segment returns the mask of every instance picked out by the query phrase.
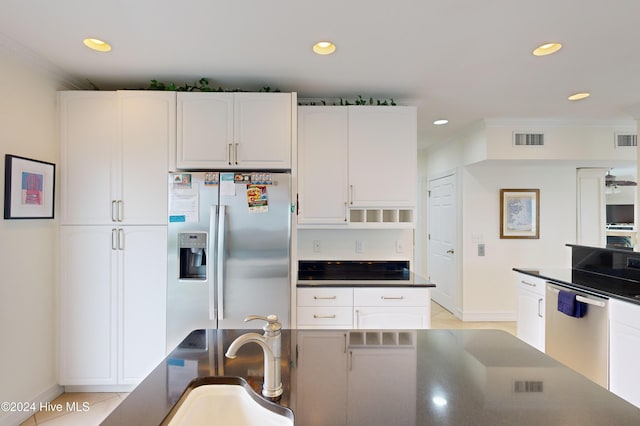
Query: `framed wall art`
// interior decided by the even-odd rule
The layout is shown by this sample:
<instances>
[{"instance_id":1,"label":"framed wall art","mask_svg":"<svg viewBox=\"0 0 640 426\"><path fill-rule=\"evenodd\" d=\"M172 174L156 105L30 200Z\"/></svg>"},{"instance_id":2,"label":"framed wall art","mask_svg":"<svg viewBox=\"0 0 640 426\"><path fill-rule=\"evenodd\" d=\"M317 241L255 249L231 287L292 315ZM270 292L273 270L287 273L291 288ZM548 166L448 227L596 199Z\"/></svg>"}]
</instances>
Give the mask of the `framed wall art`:
<instances>
[{"instance_id":1,"label":"framed wall art","mask_svg":"<svg viewBox=\"0 0 640 426\"><path fill-rule=\"evenodd\" d=\"M54 215L55 164L12 155L6 154L5 159L4 217L4 219L52 219Z\"/></svg>"},{"instance_id":2,"label":"framed wall art","mask_svg":"<svg viewBox=\"0 0 640 426\"><path fill-rule=\"evenodd\" d=\"M539 213L540 209L539 196L539 189L500 189L500 239L539 239Z\"/></svg>"}]
</instances>

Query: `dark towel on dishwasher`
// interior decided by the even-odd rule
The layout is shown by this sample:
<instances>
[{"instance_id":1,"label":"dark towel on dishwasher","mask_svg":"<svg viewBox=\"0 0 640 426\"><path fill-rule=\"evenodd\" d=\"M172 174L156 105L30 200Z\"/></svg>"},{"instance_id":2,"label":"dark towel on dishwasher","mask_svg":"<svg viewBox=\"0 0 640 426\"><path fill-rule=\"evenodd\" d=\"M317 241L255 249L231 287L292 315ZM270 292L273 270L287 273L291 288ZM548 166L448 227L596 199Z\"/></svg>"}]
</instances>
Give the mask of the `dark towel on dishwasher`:
<instances>
[{"instance_id":1,"label":"dark towel on dishwasher","mask_svg":"<svg viewBox=\"0 0 640 426\"><path fill-rule=\"evenodd\" d=\"M557 310L567 315L572 317L579 318L583 317L586 313L587 309L587 304L580 302L576 300L576 294L569 291L559 290L558 299L558 303Z\"/></svg>"}]
</instances>

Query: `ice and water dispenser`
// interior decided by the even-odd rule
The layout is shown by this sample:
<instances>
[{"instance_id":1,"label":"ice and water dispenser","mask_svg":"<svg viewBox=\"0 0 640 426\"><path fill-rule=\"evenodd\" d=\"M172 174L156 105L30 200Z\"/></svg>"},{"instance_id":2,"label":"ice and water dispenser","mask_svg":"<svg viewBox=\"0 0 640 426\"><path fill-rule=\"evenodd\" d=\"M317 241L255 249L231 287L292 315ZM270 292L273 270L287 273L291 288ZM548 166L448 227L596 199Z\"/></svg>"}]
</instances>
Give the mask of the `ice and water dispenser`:
<instances>
[{"instance_id":1,"label":"ice and water dispenser","mask_svg":"<svg viewBox=\"0 0 640 426\"><path fill-rule=\"evenodd\" d=\"M184 280L207 280L207 232L194 232L192 233L182 233L178 234L179 252L179 279Z\"/></svg>"}]
</instances>

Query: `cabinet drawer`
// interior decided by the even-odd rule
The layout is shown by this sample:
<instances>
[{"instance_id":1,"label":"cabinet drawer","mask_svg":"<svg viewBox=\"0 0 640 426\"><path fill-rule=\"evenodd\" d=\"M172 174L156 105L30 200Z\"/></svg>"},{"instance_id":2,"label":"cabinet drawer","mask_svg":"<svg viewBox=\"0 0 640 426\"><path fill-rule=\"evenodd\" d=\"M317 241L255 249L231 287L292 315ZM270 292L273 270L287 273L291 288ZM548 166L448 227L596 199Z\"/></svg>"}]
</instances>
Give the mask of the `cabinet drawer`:
<instances>
[{"instance_id":1,"label":"cabinet drawer","mask_svg":"<svg viewBox=\"0 0 640 426\"><path fill-rule=\"evenodd\" d=\"M319 306L336 306L351 307L353 304L353 290L350 288L299 288L297 291L297 306L306 306L310 307Z\"/></svg>"},{"instance_id":2,"label":"cabinet drawer","mask_svg":"<svg viewBox=\"0 0 640 426\"><path fill-rule=\"evenodd\" d=\"M430 302L430 290L427 288L394 288L387 287L381 288L354 289L354 306L379 306L383 307L390 306L427 306Z\"/></svg>"},{"instance_id":3,"label":"cabinet drawer","mask_svg":"<svg viewBox=\"0 0 640 426\"><path fill-rule=\"evenodd\" d=\"M352 318L353 312L352 307L297 307L297 318L298 326L326 327L352 328Z\"/></svg>"},{"instance_id":4,"label":"cabinet drawer","mask_svg":"<svg viewBox=\"0 0 640 426\"><path fill-rule=\"evenodd\" d=\"M544 279L528 275L527 274L517 273L518 286L523 289L525 289L539 295L544 296L545 292L546 280Z\"/></svg>"}]
</instances>

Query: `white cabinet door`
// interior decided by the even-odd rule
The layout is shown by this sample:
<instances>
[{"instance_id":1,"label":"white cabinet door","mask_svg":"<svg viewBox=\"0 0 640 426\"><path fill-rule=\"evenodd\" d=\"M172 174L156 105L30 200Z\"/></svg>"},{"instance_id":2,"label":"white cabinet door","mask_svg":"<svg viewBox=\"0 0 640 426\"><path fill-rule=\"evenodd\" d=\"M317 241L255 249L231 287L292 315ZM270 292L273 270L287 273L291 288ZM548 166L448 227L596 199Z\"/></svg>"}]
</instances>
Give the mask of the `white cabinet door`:
<instances>
[{"instance_id":1,"label":"white cabinet door","mask_svg":"<svg viewBox=\"0 0 640 426\"><path fill-rule=\"evenodd\" d=\"M377 348L349 349L348 386L348 417L350 425L403 425L412 426L416 424L416 348Z\"/></svg>"},{"instance_id":2,"label":"white cabinet door","mask_svg":"<svg viewBox=\"0 0 640 426\"><path fill-rule=\"evenodd\" d=\"M169 148L175 146L175 111L176 97L175 93L142 91L119 91L120 137L120 160L113 164L120 164L121 186L120 190L122 203L122 224L167 225L167 192L166 181L167 177Z\"/></svg>"},{"instance_id":3,"label":"white cabinet door","mask_svg":"<svg viewBox=\"0 0 640 426\"><path fill-rule=\"evenodd\" d=\"M517 329L517 337L532 346L543 352L545 351L545 298L544 294L545 284L544 280L533 277L523 274L517 274L518 296Z\"/></svg>"},{"instance_id":4,"label":"white cabinet door","mask_svg":"<svg viewBox=\"0 0 640 426\"><path fill-rule=\"evenodd\" d=\"M58 384L63 385L105 385L116 384L117 379L115 354L117 338L116 322L117 308L117 299L116 288L113 284L117 275L117 254L112 248L113 231L111 227L97 226L63 226L60 230L60 274L58 294L59 332L58 354L59 370Z\"/></svg>"},{"instance_id":5,"label":"white cabinet door","mask_svg":"<svg viewBox=\"0 0 640 426\"><path fill-rule=\"evenodd\" d=\"M349 110L349 148L348 152L350 204L356 207L381 207L385 206L404 207L416 206L417 192L417 117L416 108L399 106L351 106Z\"/></svg>"},{"instance_id":6,"label":"white cabinet door","mask_svg":"<svg viewBox=\"0 0 640 426\"><path fill-rule=\"evenodd\" d=\"M354 328L361 329L426 329L430 328L430 320L428 310L423 307L354 307Z\"/></svg>"},{"instance_id":7,"label":"white cabinet door","mask_svg":"<svg viewBox=\"0 0 640 426\"><path fill-rule=\"evenodd\" d=\"M291 169L292 123L292 95L288 93L236 93L234 105L234 150L235 165L239 168L262 169Z\"/></svg>"},{"instance_id":8,"label":"white cabinet door","mask_svg":"<svg viewBox=\"0 0 640 426\"><path fill-rule=\"evenodd\" d=\"M112 222L112 202L118 198L119 177L113 166L114 159L117 155L117 92L67 91L58 93L61 154L60 176L61 190L61 224L107 224Z\"/></svg>"},{"instance_id":9,"label":"white cabinet door","mask_svg":"<svg viewBox=\"0 0 640 426\"><path fill-rule=\"evenodd\" d=\"M210 168L227 168L232 167L234 103L234 93L199 93L177 93L177 167L186 169L193 168L201 169Z\"/></svg>"},{"instance_id":10,"label":"white cabinet door","mask_svg":"<svg viewBox=\"0 0 640 426\"><path fill-rule=\"evenodd\" d=\"M347 424L347 337L345 333L314 331L297 332L298 340L298 355L296 396L297 402L295 416L296 424L325 426L329 425L338 426Z\"/></svg>"},{"instance_id":11,"label":"white cabinet door","mask_svg":"<svg viewBox=\"0 0 640 426\"><path fill-rule=\"evenodd\" d=\"M166 226L111 227L107 226L62 226L60 232L60 249L61 257L59 295L60 318L59 339L59 385L92 385L137 384L161 361L165 354L166 319Z\"/></svg>"},{"instance_id":12,"label":"white cabinet door","mask_svg":"<svg viewBox=\"0 0 640 426\"><path fill-rule=\"evenodd\" d=\"M610 298L610 341L609 372L609 390L640 408L640 372L638 368L638 357L640 353L640 306Z\"/></svg>"},{"instance_id":13,"label":"white cabinet door","mask_svg":"<svg viewBox=\"0 0 640 426\"><path fill-rule=\"evenodd\" d=\"M292 93L196 93L177 93L177 167L184 169L289 169L291 165L292 121Z\"/></svg>"},{"instance_id":14,"label":"white cabinet door","mask_svg":"<svg viewBox=\"0 0 640 426\"><path fill-rule=\"evenodd\" d=\"M119 335L120 348L119 359L119 384L137 384L150 373L165 356L166 342L166 268L166 262L167 228L163 226L136 226L123 228L119 262L120 278L118 288L118 300L120 308Z\"/></svg>"},{"instance_id":15,"label":"white cabinet door","mask_svg":"<svg viewBox=\"0 0 640 426\"><path fill-rule=\"evenodd\" d=\"M168 151L175 134L175 93L138 91L100 92L86 91L60 92L59 99L61 150L61 223L66 225L147 224L167 224L166 178L168 167Z\"/></svg>"},{"instance_id":16,"label":"white cabinet door","mask_svg":"<svg viewBox=\"0 0 640 426\"><path fill-rule=\"evenodd\" d=\"M348 107L311 106L298 108L298 186L299 190L298 207L298 224L347 224L348 211L347 207L348 197L347 166L348 144Z\"/></svg>"}]
</instances>

